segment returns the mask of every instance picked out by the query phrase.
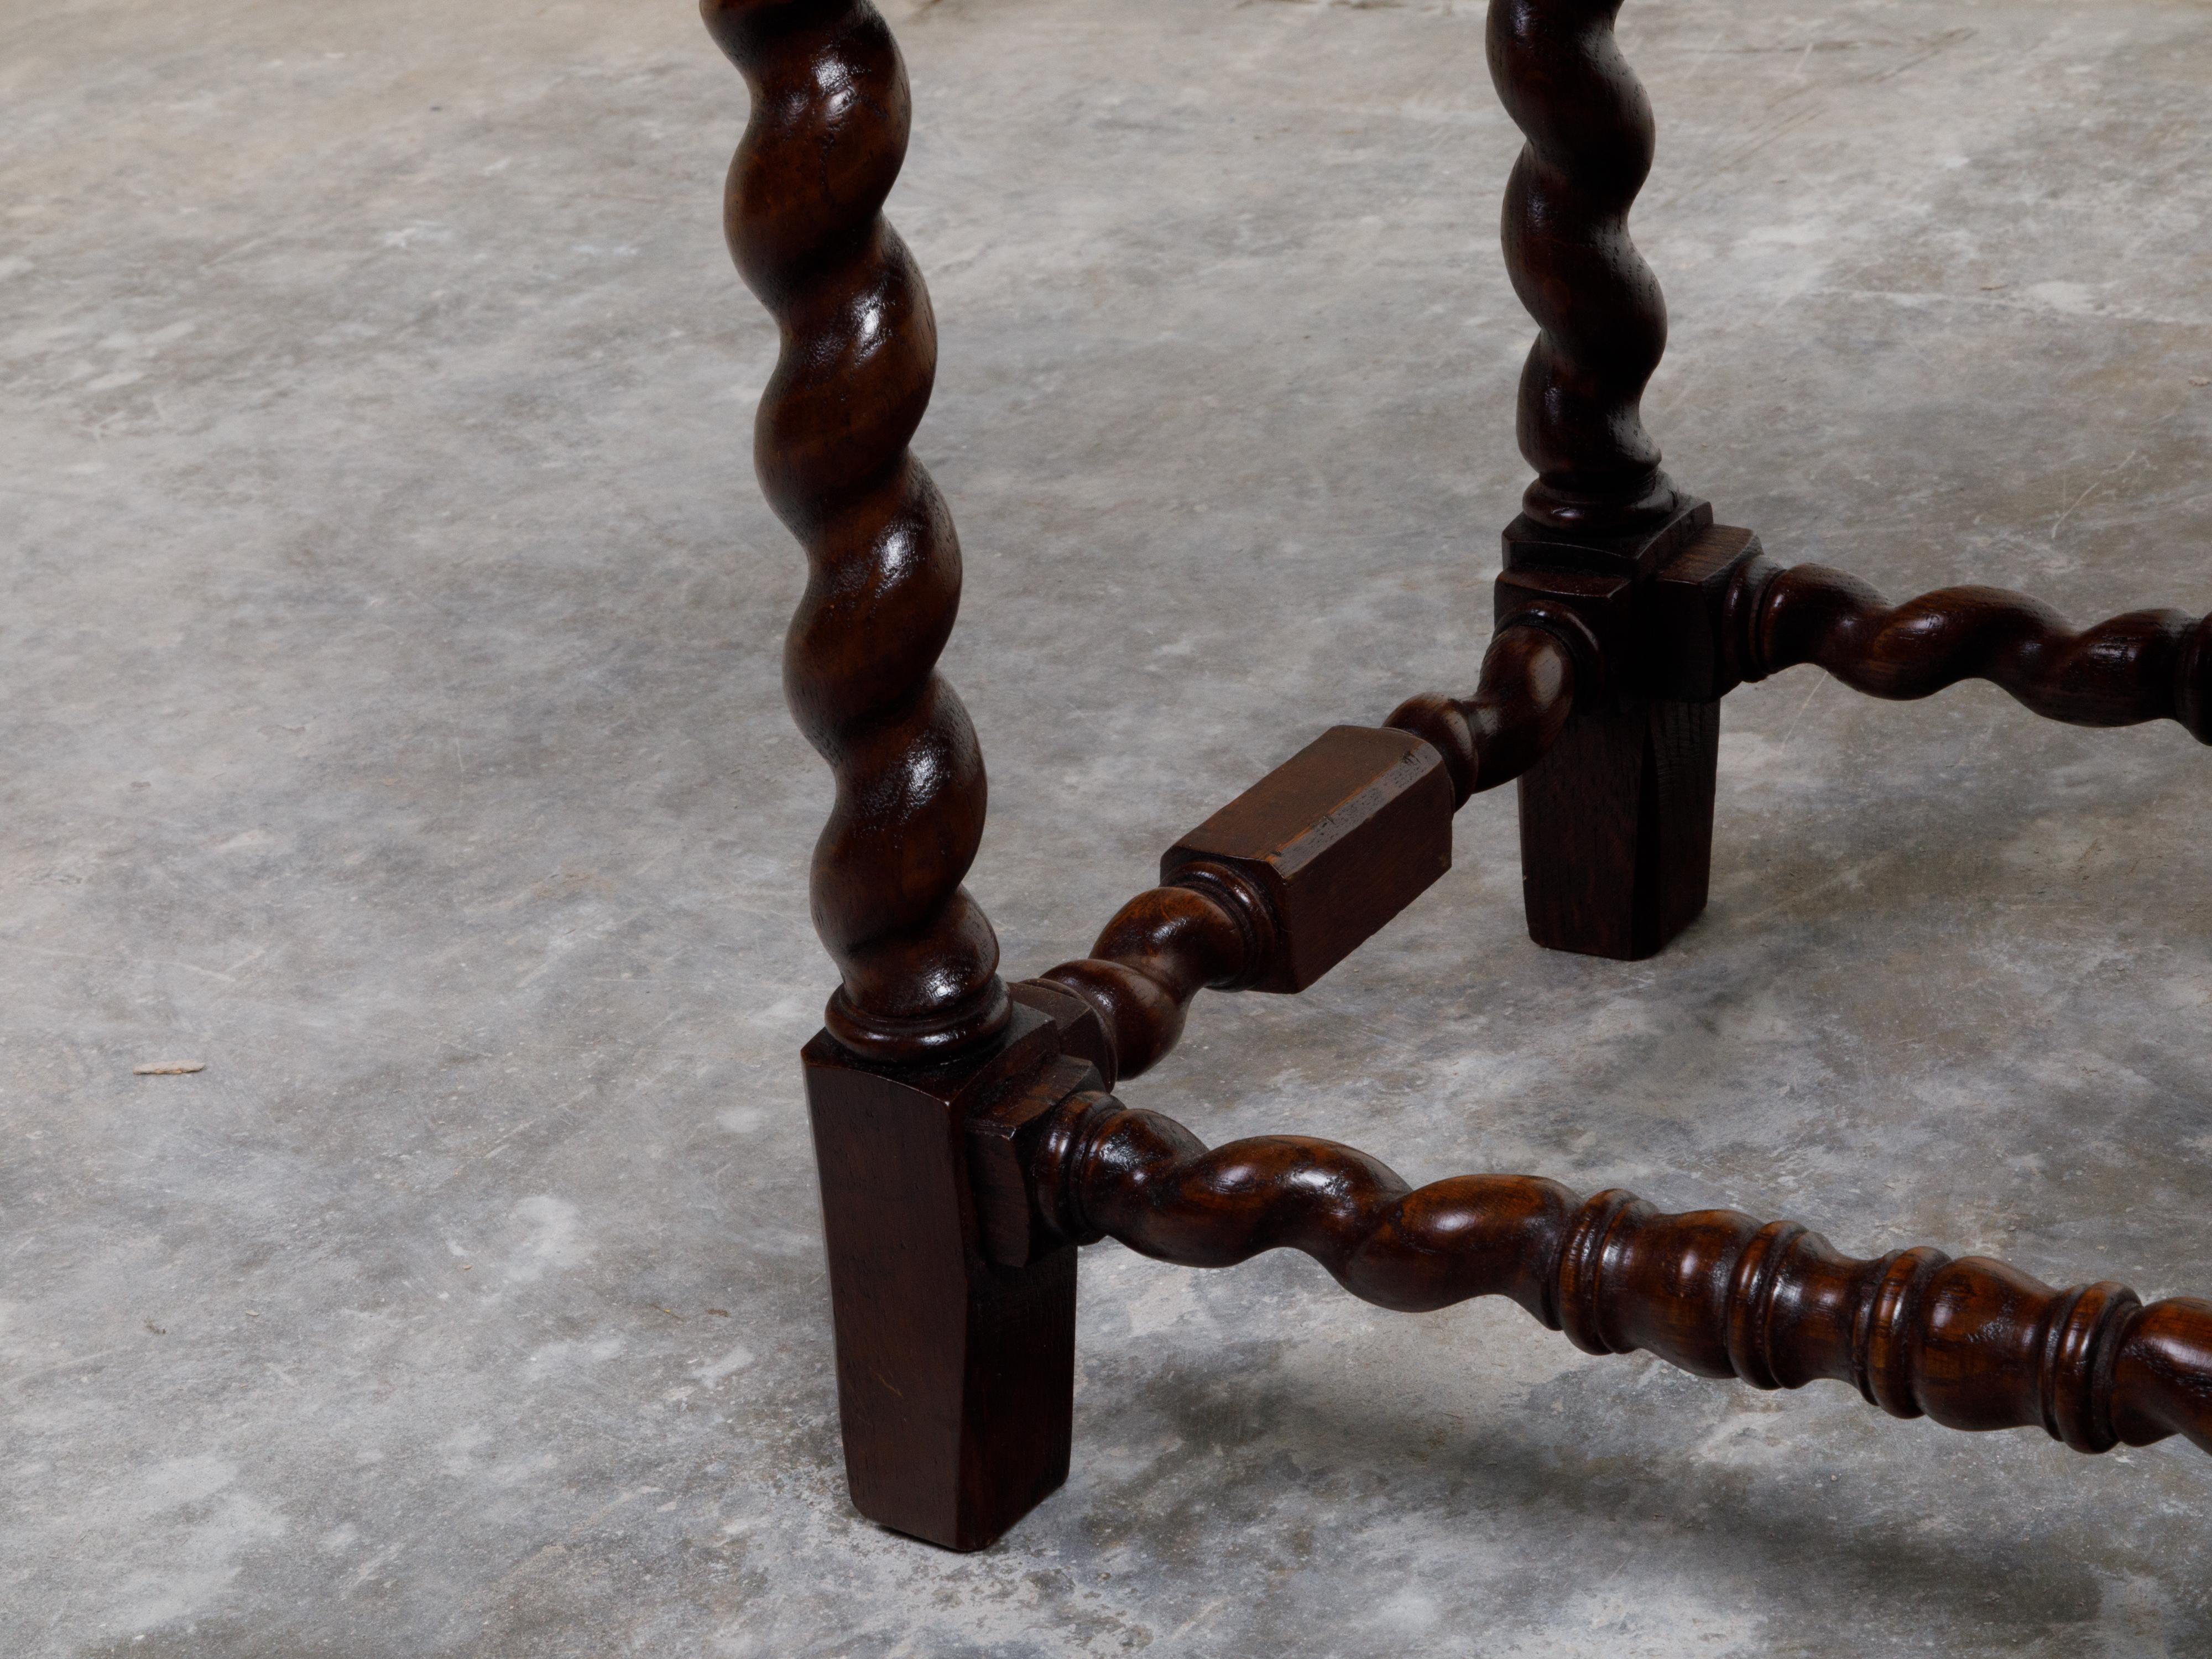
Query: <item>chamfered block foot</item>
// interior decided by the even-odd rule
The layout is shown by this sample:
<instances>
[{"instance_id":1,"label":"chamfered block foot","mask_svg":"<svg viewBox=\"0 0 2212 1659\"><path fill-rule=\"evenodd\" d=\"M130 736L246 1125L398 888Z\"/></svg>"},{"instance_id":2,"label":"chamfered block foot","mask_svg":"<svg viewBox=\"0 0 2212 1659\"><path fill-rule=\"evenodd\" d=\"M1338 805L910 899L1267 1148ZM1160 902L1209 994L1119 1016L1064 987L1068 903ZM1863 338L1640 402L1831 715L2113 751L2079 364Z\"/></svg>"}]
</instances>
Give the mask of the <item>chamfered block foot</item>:
<instances>
[{"instance_id":1,"label":"chamfered block foot","mask_svg":"<svg viewBox=\"0 0 2212 1659\"><path fill-rule=\"evenodd\" d=\"M984 1063L922 1072L871 1066L821 1033L802 1051L820 1176L835 1329L840 1412L849 1489L859 1511L885 1527L958 1551L977 1550L994 1541L1065 1480L1070 1463L1077 1253L1057 1241L1020 1266L996 1262L979 1218L971 1176L975 1119L1054 1072L1054 1027L1038 1013L1021 1008L1003 1048Z\"/></svg>"},{"instance_id":2,"label":"chamfered block foot","mask_svg":"<svg viewBox=\"0 0 2212 1659\"><path fill-rule=\"evenodd\" d=\"M1637 700L1574 715L1546 758L1519 781L1519 816L1526 916L1531 939L1547 948L1621 960L1639 960L1658 952L1701 913L1707 899L1719 729L1719 702Z\"/></svg>"}]
</instances>

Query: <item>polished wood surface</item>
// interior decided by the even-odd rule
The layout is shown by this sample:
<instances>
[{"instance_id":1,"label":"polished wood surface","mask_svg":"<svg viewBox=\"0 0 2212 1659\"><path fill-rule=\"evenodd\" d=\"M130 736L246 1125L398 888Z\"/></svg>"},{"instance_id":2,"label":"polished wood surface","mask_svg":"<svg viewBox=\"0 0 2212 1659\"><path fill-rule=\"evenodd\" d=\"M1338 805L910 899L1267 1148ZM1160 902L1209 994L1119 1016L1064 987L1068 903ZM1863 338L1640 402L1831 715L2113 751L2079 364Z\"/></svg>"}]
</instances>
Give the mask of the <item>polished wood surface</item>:
<instances>
[{"instance_id":1,"label":"polished wood surface","mask_svg":"<svg viewBox=\"0 0 2212 1659\"><path fill-rule=\"evenodd\" d=\"M1969 678L1990 681L2039 716L2078 726L2120 726L2166 718L2179 721L2201 742L2212 742L2212 617L2199 618L2175 610L2135 611L2075 632L2051 608L2020 594L1984 586L1946 587L1892 606L1871 586L1846 574L1813 564L1774 572L1757 586L1747 614L1748 678L1759 678L1797 664L1814 663L1858 691L1887 699L1917 700Z\"/></svg>"},{"instance_id":2,"label":"polished wood surface","mask_svg":"<svg viewBox=\"0 0 2212 1659\"><path fill-rule=\"evenodd\" d=\"M838 1401L848 1486L855 1508L883 1526L954 1549L975 1549L992 1541L1066 1478L1072 1430L1076 1274L1074 1250L1056 1239L1015 1256L992 1247L981 1214L1003 1217L1020 1204L988 1188L979 1213L971 1125L1012 1096L1098 1079L1085 1067L1058 1073L1054 1027L1025 1008L983 1061L896 1069L862 1063L825 1032L803 1051L820 1188L836 1344Z\"/></svg>"},{"instance_id":3,"label":"polished wood surface","mask_svg":"<svg viewBox=\"0 0 2212 1659\"><path fill-rule=\"evenodd\" d=\"M2035 1425L2086 1452L2179 1435L2212 1450L2212 1303L2139 1300L2115 1284L2057 1291L1999 1263L1916 1249L1855 1261L1801 1227L1721 1211L1664 1217L1624 1192L1585 1200L1528 1176L1463 1176L1415 1190L1365 1155L1329 1142L1274 1136L1208 1150L1172 1120L1125 1107L1107 1092L1170 1053L1201 988L1303 990L1375 934L1449 866L1451 813L1477 793L1516 781L1528 931L1540 945L1628 959L1650 955L1695 919L1706 898L1721 701L1736 684L1808 662L1878 697L1916 697L1978 676L2050 718L2105 726L2169 717L2212 742L2212 619L2140 611L2076 633L2036 602L1989 588L1948 588L1894 607L1851 577L1809 565L1784 570L1664 472L1639 403L1667 340L1664 302L1626 226L1654 153L1651 112L1612 34L1620 0L1492 0L1488 39L1492 80L1528 143L1511 173L1502 226L1507 269L1540 329L1520 383L1518 437L1536 476L1504 536L1494 633L1473 696L1411 697L1380 728L1335 727L1169 849L1159 885L1122 907L1085 956L1007 988L990 925L962 886L981 838L987 788L974 731L935 667L958 608L959 547L943 501L908 448L931 394L936 335L921 279L880 211L905 154L908 93L896 47L867 0L703 0L705 20L752 90L751 118L729 174L725 218L736 264L781 326L783 352L760 407L754 453L763 492L807 551L811 578L787 642L791 710L838 784L811 875L814 921L842 980L804 1058L823 1195L846 1462L856 1506L883 1524L959 1549L988 1544L1066 1476L1072 1424L1076 1243L1109 1236L1164 1260L1222 1267L1274 1247L1304 1250L1367 1300L1413 1311L1502 1293L1592 1352L1651 1352L1692 1372L1772 1388L1839 1379L1889 1412L1974 1430Z\"/></svg>"},{"instance_id":4,"label":"polished wood surface","mask_svg":"<svg viewBox=\"0 0 2212 1659\"><path fill-rule=\"evenodd\" d=\"M1733 641L1740 631L1744 571L1760 567L1760 542L1747 529L1705 523L1694 527L1653 568L1586 568L1562 562L1556 545L1540 560L1529 548L1496 581L1496 608L1502 629L1540 620L1577 642L1580 684L1573 710L1543 760L1520 778L1518 799L1525 914L1530 939L1547 948L1621 960L1644 959L1662 949L1701 914L1708 895L1722 696L1742 678Z\"/></svg>"},{"instance_id":5,"label":"polished wood surface","mask_svg":"<svg viewBox=\"0 0 2212 1659\"><path fill-rule=\"evenodd\" d=\"M1545 948L1625 961L1644 959L1662 950L1702 913L1708 896L1720 720L1718 702L1636 700L1580 714L1569 722L1548 758L1519 781L1519 824L1525 917L1530 939Z\"/></svg>"},{"instance_id":6,"label":"polished wood surface","mask_svg":"<svg viewBox=\"0 0 2212 1659\"><path fill-rule=\"evenodd\" d=\"M1455 806L1462 805L1475 794L1514 781L1534 765L1557 740L1574 707L1576 696L1576 645L1561 631L1525 617L1501 627L1489 643L1474 695L1463 700L1431 693L1410 697L1389 715L1385 725L1419 736L1440 753L1451 781Z\"/></svg>"},{"instance_id":7,"label":"polished wood surface","mask_svg":"<svg viewBox=\"0 0 2212 1659\"><path fill-rule=\"evenodd\" d=\"M1015 990L1026 998L1034 983L1062 994L1092 1013L1103 1048L1096 1037L1075 1036L1070 1043L1091 1057L1108 1079L1130 1079L1148 1070L1172 1049L1182 1033L1191 1004L1201 988L1235 988L1244 982L1260 951L1259 936L1270 921L1262 896L1249 890L1231 893L1224 883L1148 889L1117 911L1085 957L1062 963ZM1058 1012L1057 1004L1036 1005Z\"/></svg>"},{"instance_id":8,"label":"polished wood surface","mask_svg":"<svg viewBox=\"0 0 2212 1659\"><path fill-rule=\"evenodd\" d=\"M1200 989L1300 991L1382 927L1449 866L1449 814L1475 793L1519 778L1557 741L1575 703L1576 653L1574 618L1564 615L1526 619L1495 635L1469 699L1425 693L1400 705L1382 731L1340 726L1173 847L1162 860L1165 885L1143 892L1116 913L1085 956L1013 987L1014 997L1053 1016L1063 1027L1063 1045L1094 1063L1109 1085L1142 1074L1173 1048Z\"/></svg>"},{"instance_id":9,"label":"polished wood surface","mask_svg":"<svg viewBox=\"0 0 2212 1659\"><path fill-rule=\"evenodd\" d=\"M987 804L983 762L968 714L933 667L953 625L962 580L958 543L944 500L907 447L926 410L936 368L936 325L914 261L879 212L903 161L911 109L903 64L881 16L864 0L702 0L702 17L751 90L751 117L729 171L725 206L726 239L741 274L780 324L782 349L755 423L755 460L764 495L809 555L811 581L787 635L785 682L793 717L836 775L836 801L815 852L811 890L814 925L843 978L826 1012L826 1027L847 1048L873 1059L918 1060L993 1040L1010 1017L992 927L961 885L980 842Z\"/></svg>"},{"instance_id":10,"label":"polished wood surface","mask_svg":"<svg viewBox=\"0 0 2212 1659\"><path fill-rule=\"evenodd\" d=\"M2057 1291L2000 1262L1918 1248L1859 1261L1801 1226L1720 1209L1666 1216L1621 1190L1581 1199L1555 1182L1524 1176L1464 1176L1413 1188L1377 1160L1345 1146L1297 1136L1262 1136L1210 1149L1175 1121L1091 1091L1070 1097L1032 1162L1032 1208L1066 1237L1085 1242L1109 1236L1147 1255L1193 1267L1225 1267L1283 1247L1309 1254L1353 1294L1387 1309L1425 1312L1482 1295L1504 1295L1589 1353L1650 1352L1688 1372L1777 1389L1824 1378L1850 1383L1888 1413L1972 1431L2037 1425L2078 1451L2146 1444L2178 1434L2212 1451L2212 1302L2179 1297L2145 1305L2127 1288L2109 1282Z\"/></svg>"},{"instance_id":11,"label":"polished wood surface","mask_svg":"<svg viewBox=\"0 0 2212 1659\"><path fill-rule=\"evenodd\" d=\"M1666 346L1667 313L1656 279L1628 237L1627 215L1651 167L1656 133L1650 105L1613 36L1621 0L1492 0L1487 23L1488 62L1497 94L1528 141L1509 178L1503 215L1504 257L1516 294L1540 328L1522 374L1516 429L1522 452L1539 473L1522 501L1530 525L1581 542L1652 530L1676 516L1684 505L1639 415L1640 397Z\"/></svg>"},{"instance_id":12,"label":"polished wood surface","mask_svg":"<svg viewBox=\"0 0 2212 1659\"><path fill-rule=\"evenodd\" d=\"M1331 729L1174 844L1161 859L1164 881L1210 884L1228 878L1260 891L1270 913L1267 944L1247 981L1249 989L1289 994L1306 990L1389 921L1449 869L1455 792L1443 757L1422 738L1398 730L1341 726Z\"/></svg>"}]
</instances>

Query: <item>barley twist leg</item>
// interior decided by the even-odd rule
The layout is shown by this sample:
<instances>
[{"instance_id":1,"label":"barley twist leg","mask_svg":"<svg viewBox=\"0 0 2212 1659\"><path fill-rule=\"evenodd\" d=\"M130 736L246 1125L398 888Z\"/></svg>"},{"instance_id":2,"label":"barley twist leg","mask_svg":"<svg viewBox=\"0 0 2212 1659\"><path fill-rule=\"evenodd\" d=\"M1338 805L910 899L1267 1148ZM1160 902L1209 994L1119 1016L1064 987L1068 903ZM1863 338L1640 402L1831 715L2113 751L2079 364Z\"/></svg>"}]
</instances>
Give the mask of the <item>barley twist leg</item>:
<instances>
[{"instance_id":1,"label":"barley twist leg","mask_svg":"<svg viewBox=\"0 0 2212 1659\"><path fill-rule=\"evenodd\" d=\"M814 854L811 896L817 930L843 976L827 1008L826 1025L845 1046L876 1060L910 1060L954 1052L996 1035L1010 1017L990 923L961 885L980 841L988 796L982 759L968 714L933 667L953 625L962 579L957 539L941 496L907 447L928 402L935 366L934 326L927 292L906 249L879 213L903 160L910 110L903 64L882 18L866 0L702 0L706 23L752 89L752 116L729 173L725 226L738 268L780 324L782 353L758 410L754 457L764 494L808 552L811 580L789 629L785 661L786 695L798 725L834 770L837 799Z\"/></svg>"}]
</instances>

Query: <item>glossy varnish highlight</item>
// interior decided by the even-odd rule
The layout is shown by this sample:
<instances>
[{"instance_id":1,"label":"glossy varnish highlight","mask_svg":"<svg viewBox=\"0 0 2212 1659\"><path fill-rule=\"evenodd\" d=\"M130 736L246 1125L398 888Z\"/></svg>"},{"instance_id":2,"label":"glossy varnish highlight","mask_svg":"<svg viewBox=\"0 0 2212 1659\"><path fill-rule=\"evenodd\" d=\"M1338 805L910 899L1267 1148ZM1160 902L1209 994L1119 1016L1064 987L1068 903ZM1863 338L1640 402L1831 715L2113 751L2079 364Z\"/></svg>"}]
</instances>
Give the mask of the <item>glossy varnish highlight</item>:
<instances>
[{"instance_id":1,"label":"glossy varnish highlight","mask_svg":"<svg viewBox=\"0 0 2212 1659\"><path fill-rule=\"evenodd\" d=\"M1920 1248L1854 1260L1801 1226L1717 1210L1668 1217L1621 1191L1583 1199L1534 1176L1470 1176L1413 1189L1371 1158L1325 1140L1265 1136L1209 1151L1179 1125L1108 1093L1171 1054L1200 990L1297 993L1388 927L1450 864L1452 813L1484 790L1517 782L1528 928L1539 945L1618 958L1650 956L1698 919L1708 886L1721 701L1736 684L1809 663L1877 697L1911 698L1981 677L2045 717L2098 726L2170 718L2212 741L2212 621L2143 610L2075 632L2032 599L1978 586L1945 589L1896 606L1839 572L1778 565L1663 471L1639 401L1666 343L1665 304L1626 228L1653 155L1652 113L1612 33L1620 0L1492 0L1487 44L1496 88L1528 140L1506 190L1504 258L1539 330L1521 382L1517 433L1535 477L1504 535L1494 634L1471 695L1416 694L1376 727L1334 726L1167 849L1160 881L1113 915L1086 954L1006 988L989 923L962 887L984 823L984 767L966 714L934 669L958 605L960 556L946 508L908 447L931 392L936 337L921 277L879 212L905 153L908 91L896 48L867 0L704 0L708 24L752 88L752 117L729 176L726 226L738 265L781 326L782 356L761 404L754 454L765 495L806 550L811 577L786 654L790 707L838 783L812 870L815 924L842 978L804 1059L823 1194L848 1471L856 1506L882 1523L962 1550L988 1544L1063 1479L1070 1464L1076 1247L1107 1236L1170 1262L1222 1267L1274 1247L1304 1250L1366 1300L1413 1311L1499 1293L1591 1352L1650 1352L1692 1373L1773 1389L1836 1379L1892 1413L1973 1430L2035 1425L2083 1452L2179 1436L2212 1450L2212 1304L2100 1284L2057 1291L2000 1263Z\"/></svg>"}]
</instances>

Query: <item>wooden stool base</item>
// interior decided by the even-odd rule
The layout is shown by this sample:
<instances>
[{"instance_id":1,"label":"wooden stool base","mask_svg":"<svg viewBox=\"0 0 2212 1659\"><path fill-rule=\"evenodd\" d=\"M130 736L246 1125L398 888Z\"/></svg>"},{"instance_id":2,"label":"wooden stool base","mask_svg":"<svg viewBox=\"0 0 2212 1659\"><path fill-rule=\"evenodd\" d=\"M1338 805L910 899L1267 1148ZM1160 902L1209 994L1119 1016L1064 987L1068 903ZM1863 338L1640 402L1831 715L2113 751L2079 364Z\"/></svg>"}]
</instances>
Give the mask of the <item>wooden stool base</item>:
<instances>
[{"instance_id":1,"label":"wooden stool base","mask_svg":"<svg viewBox=\"0 0 2212 1659\"><path fill-rule=\"evenodd\" d=\"M1501 1293L1593 1353L1646 1349L1696 1373L1771 1389L1837 1378L1888 1412L1973 1430L2035 1425L2084 1452L2182 1435L2212 1450L2212 1304L2173 1298L2147 1306L2115 1284L2056 1291L1997 1263L1914 1249L1857 1261L1797 1226L1720 1211L1662 1217L1624 1192L1583 1199L1528 1176L1467 1176L1414 1190L1368 1156L1331 1143L1270 1136L1209 1151L1172 1121L1127 1108L1108 1093L1170 1052L1200 991L1300 992L1375 935L1449 867L1452 814L1475 794L1518 778L1528 926L1540 945L1623 960L1650 957L1699 915L1708 890L1721 699L1738 683L1812 663L1871 696L1918 698L1966 677L1990 679L2040 715L2096 726L2170 718L2212 743L2212 618L2136 611L2076 633L2033 601L1986 588L1948 588L1893 607L1848 576L1808 566L1782 571L1662 471L1639 401L1666 342L1665 306L1626 224L1652 157L1651 112L1611 33L1620 0L1492 0L1488 55L1498 91L1528 141L1507 185L1505 264L1539 328L1520 386L1520 447L1537 473L1506 536L1495 632L1473 696L1416 695L1376 727L1334 727L1170 848L1158 885L1128 902L1081 957L1007 991L990 924L962 885L984 827L985 774L972 726L934 667L957 607L960 561L950 513L908 447L933 383L936 336L921 276L879 211L905 154L910 103L900 57L868 0L702 0L703 15L755 94L726 197L730 247L785 339L755 430L763 489L814 567L787 647L792 712L838 778L837 802L814 860L813 915L842 981L805 1058L822 1188L847 1466L854 1504L883 1525L958 1550L988 1545L1066 1477L1072 1436L1076 1247L1109 1236L1163 1260L1219 1267L1277 1247L1308 1251L1356 1295L1407 1310Z\"/></svg>"}]
</instances>

